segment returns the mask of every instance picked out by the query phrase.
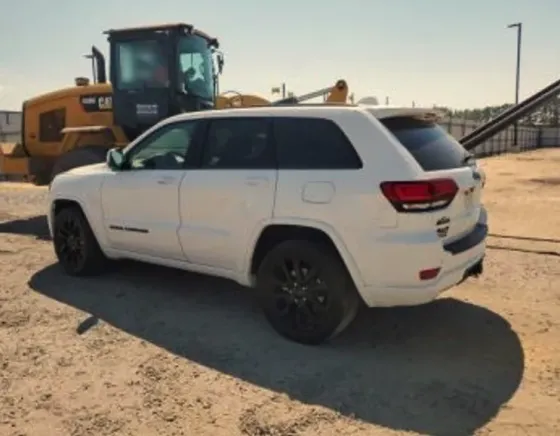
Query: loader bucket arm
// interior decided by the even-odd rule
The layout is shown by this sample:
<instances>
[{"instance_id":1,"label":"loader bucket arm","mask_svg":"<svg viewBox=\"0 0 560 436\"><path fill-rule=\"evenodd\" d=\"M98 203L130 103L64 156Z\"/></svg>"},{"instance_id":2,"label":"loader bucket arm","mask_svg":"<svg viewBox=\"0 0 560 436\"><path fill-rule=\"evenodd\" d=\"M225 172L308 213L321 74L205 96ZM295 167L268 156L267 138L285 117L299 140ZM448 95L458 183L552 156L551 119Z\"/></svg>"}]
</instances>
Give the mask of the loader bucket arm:
<instances>
[{"instance_id":1,"label":"loader bucket arm","mask_svg":"<svg viewBox=\"0 0 560 436\"><path fill-rule=\"evenodd\" d=\"M338 80L334 87L332 87L325 101L327 103L346 103L348 96L349 91L348 86L345 80Z\"/></svg>"},{"instance_id":2,"label":"loader bucket arm","mask_svg":"<svg viewBox=\"0 0 560 436\"><path fill-rule=\"evenodd\" d=\"M560 92L560 79L551 84L514 106L504 111L496 117L488 122L476 128L475 130L461 138L459 141L468 152L476 147L515 122L534 111L556 97Z\"/></svg>"},{"instance_id":3,"label":"loader bucket arm","mask_svg":"<svg viewBox=\"0 0 560 436\"><path fill-rule=\"evenodd\" d=\"M345 104L348 96L348 86L345 80L339 79L333 87L328 87L317 90L310 93L299 96L295 96L286 98L272 102L271 105L296 104L315 98L327 95L325 102L326 104L333 103Z\"/></svg>"}]
</instances>

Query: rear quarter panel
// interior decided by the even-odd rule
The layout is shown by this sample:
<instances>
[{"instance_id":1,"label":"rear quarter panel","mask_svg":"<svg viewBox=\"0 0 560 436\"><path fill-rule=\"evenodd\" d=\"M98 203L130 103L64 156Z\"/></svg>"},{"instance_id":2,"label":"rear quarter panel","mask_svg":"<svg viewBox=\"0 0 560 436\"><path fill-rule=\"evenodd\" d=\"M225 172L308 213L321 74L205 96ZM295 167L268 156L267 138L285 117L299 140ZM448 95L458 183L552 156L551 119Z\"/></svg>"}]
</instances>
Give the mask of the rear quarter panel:
<instances>
[{"instance_id":1,"label":"rear quarter panel","mask_svg":"<svg viewBox=\"0 0 560 436\"><path fill-rule=\"evenodd\" d=\"M356 283L364 283L365 274L374 276L381 273L381 269L383 253L375 248L375 240L383 236L387 229L394 228L397 224L395 211L381 193L379 185L382 181L389 180L409 179L418 176L418 166L391 141L395 140L382 127L374 117L358 110L346 111L327 117L334 121L346 135L360 156L363 164L362 169L344 170L279 170L276 201L274 211L274 221L289 221L296 217L303 222L318 223L319 228L331 229L330 234L338 237L346 253L342 253L343 257L357 266L358 273L353 275Z\"/></svg>"}]
</instances>

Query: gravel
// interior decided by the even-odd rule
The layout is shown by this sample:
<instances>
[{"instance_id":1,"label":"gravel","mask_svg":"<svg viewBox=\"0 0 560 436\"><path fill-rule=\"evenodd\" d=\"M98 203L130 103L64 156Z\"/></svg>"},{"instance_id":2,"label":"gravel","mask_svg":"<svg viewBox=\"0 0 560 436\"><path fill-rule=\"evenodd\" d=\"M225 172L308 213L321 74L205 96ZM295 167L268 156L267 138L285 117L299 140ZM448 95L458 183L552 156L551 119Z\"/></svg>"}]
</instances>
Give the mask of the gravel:
<instances>
[{"instance_id":1,"label":"gravel","mask_svg":"<svg viewBox=\"0 0 560 436\"><path fill-rule=\"evenodd\" d=\"M560 148L486 159L482 162L488 176L485 194L492 230L484 275L454 288L434 303L414 308L364 310L353 325L332 343L319 347L306 347L283 340L269 328L249 292L230 282L174 270L126 262L99 278L75 279L63 275L56 264L45 221L45 189L7 182L0 182L0 434L5 436L216 435L381 435L413 433L439 435L496 434L560 435L560 218Z\"/></svg>"}]
</instances>

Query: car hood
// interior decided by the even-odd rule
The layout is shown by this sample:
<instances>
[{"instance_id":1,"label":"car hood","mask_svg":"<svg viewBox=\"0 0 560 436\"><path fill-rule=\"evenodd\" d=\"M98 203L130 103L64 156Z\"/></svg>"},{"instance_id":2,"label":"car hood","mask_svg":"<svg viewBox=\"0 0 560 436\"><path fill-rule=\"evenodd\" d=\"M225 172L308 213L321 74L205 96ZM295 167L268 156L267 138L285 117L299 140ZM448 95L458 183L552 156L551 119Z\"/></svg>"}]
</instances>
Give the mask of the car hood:
<instances>
[{"instance_id":1,"label":"car hood","mask_svg":"<svg viewBox=\"0 0 560 436\"><path fill-rule=\"evenodd\" d=\"M78 167L59 174L54 178L49 188L54 192L62 192L78 194L81 189L89 189L89 187L100 186L106 175L112 173L111 169L107 165L106 163L98 163L94 164Z\"/></svg>"},{"instance_id":2,"label":"car hood","mask_svg":"<svg viewBox=\"0 0 560 436\"><path fill-rule=\"evenodd\" d=\"M78 167L65 172L64 175L75 176L91 175L106 174L112 172L106 163L102 162L104 163L99 163L88 165Z\"/></svg>"}]
</instances>

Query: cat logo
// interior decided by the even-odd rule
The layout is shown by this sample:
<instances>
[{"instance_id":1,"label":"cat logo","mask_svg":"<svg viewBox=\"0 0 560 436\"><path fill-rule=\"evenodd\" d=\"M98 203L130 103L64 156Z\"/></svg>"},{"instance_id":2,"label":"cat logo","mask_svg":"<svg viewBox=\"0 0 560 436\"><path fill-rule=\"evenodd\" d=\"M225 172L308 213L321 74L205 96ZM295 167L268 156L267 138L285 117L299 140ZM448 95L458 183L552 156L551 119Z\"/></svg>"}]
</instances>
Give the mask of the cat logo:
<instances>
[{"instance_id":1,"label":"cat logo","mask_svg":"<svg viewBox=\"0 0 560 436\"><path fill-rule=\"evenodd\" d=\"M112 111L113 107L112 98L112 94L100 94L96 95L85 95L80 98L81 105L85 112L91 113L92 112L105 112Z\"/></svg>"}]
</instances>

